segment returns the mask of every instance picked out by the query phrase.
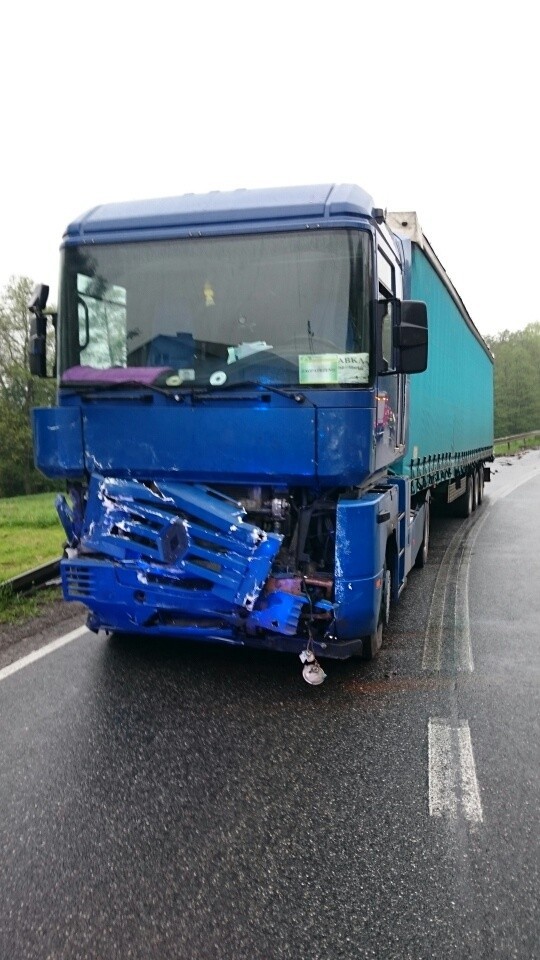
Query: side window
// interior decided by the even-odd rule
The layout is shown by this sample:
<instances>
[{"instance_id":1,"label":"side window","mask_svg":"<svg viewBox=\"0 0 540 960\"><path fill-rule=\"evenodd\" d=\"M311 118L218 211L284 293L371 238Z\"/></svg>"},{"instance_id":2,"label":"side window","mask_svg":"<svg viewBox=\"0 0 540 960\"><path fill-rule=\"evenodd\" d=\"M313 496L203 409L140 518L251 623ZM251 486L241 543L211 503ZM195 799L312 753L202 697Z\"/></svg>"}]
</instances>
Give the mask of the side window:
<instances>
[{"instance_id":1,"label":"side window","mask_svg":"<svg viewBox=\"0 0 540 960\"><path fill-rule=\"evenodd\" d=\"M390 300L387 304L387 309L382 319L381 338L382 353L385 366L385 369L389 370L393 369L393 304ZM379 288L379 300L388 300L389 293L380 283Z\"/></svg>"},{"instance_id":2,"label":"side window","mask_svg":"<svg viewBox=\"0 0 540 960\"><path fill-rule=\"evenodd\" d=\"M378 274L379 283L378 290L378 301L388 301L386 310L382 318L381 337L382 354L385 367L388 371L394 369L393 316L394 311L392 299L396 297L395 288L395 268L379 247L377 252Z\"/></svg>"},{"instance_id":3,"label":"side window","mask_svg":"<svg viewBox=\"0 0 540 960\"><path fill-rule=\"evenodd\" d=\"M126 365L126 289L115 285L105 285L97 279L78 274L77 279L80 359L82 364L104 369L109 367Z\"/></svg>"}]
</instances>

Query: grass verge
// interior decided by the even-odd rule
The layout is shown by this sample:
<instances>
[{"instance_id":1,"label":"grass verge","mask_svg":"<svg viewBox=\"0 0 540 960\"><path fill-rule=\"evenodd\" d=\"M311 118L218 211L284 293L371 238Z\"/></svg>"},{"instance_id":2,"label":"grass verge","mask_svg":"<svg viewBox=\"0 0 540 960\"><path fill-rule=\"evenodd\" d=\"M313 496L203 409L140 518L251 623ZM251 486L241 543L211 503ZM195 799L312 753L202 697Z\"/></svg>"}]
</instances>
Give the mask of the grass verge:
<instances>
[{"instance_id":1,"label":"grass verge","mask_svg":"<svg viewBox=\"0 0 540 960\"><path fill-rule=\"evenodd\" d=\"M537 448L540 444L540 434L521 439L505 441L494 446L494 456L511 456L524 451Z\"/></svg>"},{"instance_id":2,"label":"grass verge","mask_svg":"<svg viewBox=\"0 0 540 960\"><path fill-rule=\"evenodd\" d=\"M8 584L0 584L0 624L18 624L37 617L46 610L47 606L53 602L61 599L61 592L60 587L49 587L30 594L16 594Z\"/></svg>"},{"instance_id":3,"label":"grass verge","mask_svg":"<svg viewBox=\"0 0 540 960\"><path fill-rule=\"evenodd\" d=\"M51 492L35 495L0 499L0 583L37 566L61 556L65 535L58 518L54 504L56 494Z\"/></svg>"}]
</instances>

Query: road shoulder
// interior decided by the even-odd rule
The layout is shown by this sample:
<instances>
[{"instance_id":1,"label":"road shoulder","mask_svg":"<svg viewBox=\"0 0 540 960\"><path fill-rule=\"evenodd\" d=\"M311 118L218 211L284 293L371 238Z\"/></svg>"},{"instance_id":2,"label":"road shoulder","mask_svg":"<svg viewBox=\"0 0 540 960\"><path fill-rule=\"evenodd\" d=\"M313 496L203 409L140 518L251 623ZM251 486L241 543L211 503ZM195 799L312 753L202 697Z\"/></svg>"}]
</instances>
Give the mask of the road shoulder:
<instances>
[{"instance_id":1,"label":"road shoulder","mask_svg":"<svg viewBox=\"0 0 540 960\"><path fill-rule=\"evenodd\" d=\"M59 597L47 601L39 615L19 623L0 624L0 669L29 654L64 634L84 624L87 612L85 606L79 603L66 602Z\"/></svg>"}]
</instances>

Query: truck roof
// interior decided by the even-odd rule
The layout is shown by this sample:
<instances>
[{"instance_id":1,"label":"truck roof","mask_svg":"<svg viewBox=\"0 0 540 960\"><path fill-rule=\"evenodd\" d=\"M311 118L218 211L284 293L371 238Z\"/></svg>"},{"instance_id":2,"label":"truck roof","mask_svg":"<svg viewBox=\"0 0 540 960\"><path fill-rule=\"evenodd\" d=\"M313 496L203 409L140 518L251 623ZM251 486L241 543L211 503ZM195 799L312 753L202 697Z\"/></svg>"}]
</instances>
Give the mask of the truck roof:
<instances>
[{"instance_id":1,"label":"truck roof","mask_svg":"<svg viewBox=\"0 0 540 960\"><path fill-rule=\"evenodd\" d=\"M324 184L318 185L260 189L241 189L229 192L216 191L205 194L186 194L182 196L104 204L91 209L69 224L64 235L64 241L69 244L97 238L112 239L111 234L135 231L195 230L201 228L229 224L251 224L263 221L289 221L321 220L343 216L372 217L373 200L362 188L349 184Z\"/></svg>"}]
</instances>

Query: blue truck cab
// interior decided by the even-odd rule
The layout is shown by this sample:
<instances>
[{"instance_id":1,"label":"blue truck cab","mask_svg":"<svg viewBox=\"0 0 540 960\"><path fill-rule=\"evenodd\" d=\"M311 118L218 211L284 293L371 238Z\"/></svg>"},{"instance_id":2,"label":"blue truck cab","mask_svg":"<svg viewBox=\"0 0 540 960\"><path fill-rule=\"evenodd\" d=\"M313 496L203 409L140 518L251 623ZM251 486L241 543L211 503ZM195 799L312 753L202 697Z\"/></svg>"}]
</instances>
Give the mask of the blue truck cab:
<instances>
[{"instance_id":1,"label":"blue truck cab","mask_svg":"<svg viewBox=\"0 0 540 960\"><path fill-rule=\"evenodd\" d=\"M406 249L366 192L353 185L323 185L281 189L245 190L98 206L69 225L63 239L57 326L58 406L34 410L35 463L45 475L66 480L67 492L57 503L68 546L61 565L64 596L87 605L90 629L253 646L339 658L376 653L392 600L397 600L413 564L425 558L431 483L401 468L407 451L410 383L427 368L427 310L422 298L410 299ZM32 302L31 369L44 374L46 298L42 287Z\"/></svg>"}]
</instances>

